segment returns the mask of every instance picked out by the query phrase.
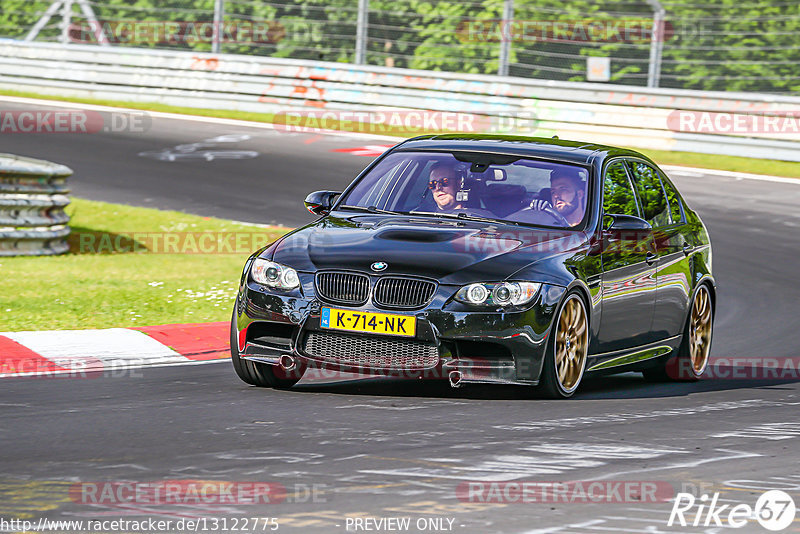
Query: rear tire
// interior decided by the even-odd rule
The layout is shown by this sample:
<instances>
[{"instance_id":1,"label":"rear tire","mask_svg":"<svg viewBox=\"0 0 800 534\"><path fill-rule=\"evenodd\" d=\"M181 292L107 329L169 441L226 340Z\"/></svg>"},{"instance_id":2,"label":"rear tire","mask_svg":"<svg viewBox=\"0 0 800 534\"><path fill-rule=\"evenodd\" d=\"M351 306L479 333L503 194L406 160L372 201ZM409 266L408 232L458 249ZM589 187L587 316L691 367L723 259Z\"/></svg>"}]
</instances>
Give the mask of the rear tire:
<instances>
[{"instance_id":1,"label":"rear tire","mask_svg":"<svg viewBox=\"0 0 800 534\"><path fill-rule=\"evenodd\" d=\"M710 352L713 327L713 305L708 287L704 284L698 288L688 313L681 343L673 352L671 356L661 362L658 366L643 370L642 374L647 381L654 382L681 381L698 381L707 367Z\"/></svg>"},{"instance_id":2,"label":"rear tire","mask_svg":"<svg viewBox=\"0 0 800 534\"><path fill-rule=\"evenodd\" d=\"M277 366L242 359L239 355L236 322L236 311L234 310L231 321L230 344L232 363L235 371L241 380L248 384L260 387L269 387L277 389L287 389L292 387L301 379L305 369L301 365L287 373Z\"/></svg>"},{"instance_id":3,"label":"rear tire","mask_svg":"<svg viewBox=\"0 0 800 534\"><path fill-rule=\"evenodd\" d=\"M588 352L589 324L586 304L577 291L568 293L558 310L551 328L551 338L548 342L538 391L548 398L558 399L571 397L578 388L585 372Z\"/></svg>"}]
</instances>

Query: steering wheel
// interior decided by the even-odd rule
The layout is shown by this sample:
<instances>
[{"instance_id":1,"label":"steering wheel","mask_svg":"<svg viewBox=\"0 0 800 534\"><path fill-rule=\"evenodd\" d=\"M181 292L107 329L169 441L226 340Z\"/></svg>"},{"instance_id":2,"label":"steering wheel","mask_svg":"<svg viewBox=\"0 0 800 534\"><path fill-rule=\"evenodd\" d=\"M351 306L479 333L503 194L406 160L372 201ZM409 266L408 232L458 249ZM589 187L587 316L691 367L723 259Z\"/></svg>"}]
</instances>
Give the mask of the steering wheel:
<instances>
[{"instance_id":1,"label":"steering wheel","mask_svg":"<svg viewBox=\"0 0 800 534\"><path fill-rule=\"evenodd\" d=\"M529 211L538 211L546 213L555 219L555 221L565 228L569 228L571 226L567 220L551 205L550 206L549 202L547 206L539 209L535 209L530 205L520 210L520 212Z\"/></svg>"},{"instance_id":2,"label":"steering wheel","mask_svg":"<svg viewBox=\"0 0 800 534\"><path fill-rule=\"evenodd\" d=\"M565 227L571 227L570 223L553 207L548 207L541 210L555 218L558 223Z\"/></svg>"}]
</instances>

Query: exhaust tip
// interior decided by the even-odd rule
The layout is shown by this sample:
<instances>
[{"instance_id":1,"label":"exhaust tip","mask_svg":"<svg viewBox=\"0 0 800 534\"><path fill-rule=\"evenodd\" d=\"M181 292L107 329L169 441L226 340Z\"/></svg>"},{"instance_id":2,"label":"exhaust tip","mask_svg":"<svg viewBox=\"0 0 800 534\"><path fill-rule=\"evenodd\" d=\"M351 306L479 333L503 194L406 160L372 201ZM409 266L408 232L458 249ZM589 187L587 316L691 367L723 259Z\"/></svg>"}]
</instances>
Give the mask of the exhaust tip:
<instances>
[{"instance_id":1,"label":"exhaust tip","mask_svg":"<svg viewBox=\"0 0 800 534\"><path fill-rule=\"evenodd\" d=\"M454 388L458 388L462 386L462 379L461 372L456 370L452 370L454 371L450 371L448 375L450 386Z\"/></svg>"},{"instance_id":2,"label":"exhaust tip","mask_svg":"<svg viewBox=\"0 0 800 534\"><path fill-rule=\"evenodd\" d=\"M291 371L295 369L296 365L296 359L290 355L285 354L280 356L279 363L280 367L285 371Z\"/></svg>"}]
</instances>

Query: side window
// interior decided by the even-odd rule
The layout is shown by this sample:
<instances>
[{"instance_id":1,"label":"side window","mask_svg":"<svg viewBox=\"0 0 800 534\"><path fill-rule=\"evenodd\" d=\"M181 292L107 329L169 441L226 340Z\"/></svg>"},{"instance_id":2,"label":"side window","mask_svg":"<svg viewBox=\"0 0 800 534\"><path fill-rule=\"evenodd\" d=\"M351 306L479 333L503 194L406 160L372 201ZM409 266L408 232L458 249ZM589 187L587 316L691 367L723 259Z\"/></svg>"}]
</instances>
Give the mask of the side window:
<instances>
[{"instance_id":1,"label":"side window","mask_svg":"<svg viewBox=\"0 0 800 534\"><path fill-rule=\"evenodd\" d=\"M675 224L684 222L680 198L673 184L662 174L661 179L668 201L672 220L672 223Z\"/></svg>"},{"instance_id":2,"label":"side window","mask_svg":"<svg viewBox=\"0 0 800 534\"><path fill-rule=\"evenodd\" d=\"M603 209L606 214L621 214L626 215L639 216L636 200L633 189L622 161L618 161L607 167L604 177L603 200Z\"/></svg>"},{"instance_id":3,"label":"side window","mask_svg":"<svg viewBox=\"0 0 800 534\"><path fill-rule=\"evenodd\" d=\"M670 225L670 216L666 196L657 172L653 167L644 163L635 161L629 161L628 163L632 172L637 192L642 204L643 212L643 218L654 227L661 227Z\"/></svg>"},{"instance_id":4,"label":"side window","mask_svg":"<svg viewBox=\"0 0 800 534\"><path fill-rule=\"evenodd\" d=\"M424 180L418 179L420 175L419 171L422 162L413 161L402 171L402 175L394 185L388 189L385 201L385 209L401 211L405 211L413 209L417 207L423 195L427 190L428 181ZM425 168L430 167L427 164Z\"/></svg>"},{"instance_id":5,"label":"side window","mask_svg":"<svg viewBox=\"0 0 800 534\"><path fill-rule=\"evenodd\" d=\"M345 204L367 206L377 206L383 194L392 182L395 181L405 168L409 165L410 161L404 160L402 155L394 155L389 156L379 164L372 172L381 177L368 180L361 180L347 195L343 202Z\"/></svg>"}]
</instances>

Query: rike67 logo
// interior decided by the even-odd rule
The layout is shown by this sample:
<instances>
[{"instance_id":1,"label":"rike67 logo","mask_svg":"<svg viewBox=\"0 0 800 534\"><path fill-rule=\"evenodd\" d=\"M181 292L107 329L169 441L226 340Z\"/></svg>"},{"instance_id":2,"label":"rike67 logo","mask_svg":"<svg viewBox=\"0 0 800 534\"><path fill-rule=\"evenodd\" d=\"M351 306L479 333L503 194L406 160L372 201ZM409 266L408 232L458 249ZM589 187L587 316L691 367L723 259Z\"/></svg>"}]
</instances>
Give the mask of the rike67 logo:
<instances>
[{"instance_id":1,"label":"rike67 logo","mask_svg":"<svg viewBox=\"0 0 800 534\"><path fill-rule=\"evenodd\" d=\"M754 506L744 503L733 505L719 503L720 494L715 492L710 499L706 493L698 498L690 493L678 493L675 498L672 510L668 522L668 526L679 525L683 527L690 525L707 527L711 526L741 528L747 525L749 521L755 520L764 528L771 531L780 531L789 527L795 519L796 509L793 498L786 492L779 490L770 490L760 496Z\"/></svg>"}]
</instances>

